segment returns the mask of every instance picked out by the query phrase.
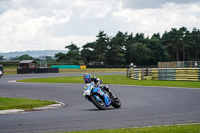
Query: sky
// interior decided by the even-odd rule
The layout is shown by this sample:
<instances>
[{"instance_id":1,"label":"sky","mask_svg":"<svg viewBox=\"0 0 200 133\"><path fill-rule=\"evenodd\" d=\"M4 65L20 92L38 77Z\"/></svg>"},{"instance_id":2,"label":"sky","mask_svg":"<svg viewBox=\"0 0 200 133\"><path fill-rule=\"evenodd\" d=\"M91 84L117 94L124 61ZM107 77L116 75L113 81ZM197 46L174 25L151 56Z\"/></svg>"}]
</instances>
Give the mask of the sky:
<instances>
[{"instance_id":1,"label":"sky","mask_svg":"<svg viewBox=\"0 0 200 133\"><path fill-rule=\"evenodd\" d=\"M184 26L190 31L195 27L200 30L200 0L125 0L0 0L0 52L8 52L32 50L65 50L65 46L75 43L80 48L88 42L93 42L97 39L96 37L100 31L104 31L109 36L115 36L118 31L132 33L134 35L137 33L143 33L147 36L151 36L155 33L163 34L166 31L170 31L171 28L180 28Z\"/></svg>"}]
</instances>

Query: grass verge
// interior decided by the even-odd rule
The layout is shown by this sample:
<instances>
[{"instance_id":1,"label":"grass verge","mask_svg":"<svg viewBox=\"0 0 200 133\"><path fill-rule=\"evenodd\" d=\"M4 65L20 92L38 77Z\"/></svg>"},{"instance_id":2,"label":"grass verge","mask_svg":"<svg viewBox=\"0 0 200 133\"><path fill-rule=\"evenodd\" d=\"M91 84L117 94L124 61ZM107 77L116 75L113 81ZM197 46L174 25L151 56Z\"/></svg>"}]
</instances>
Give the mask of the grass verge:
<instances>
[{"instance_id":1,"label":"grass verge","mask_svg":"<svg viewBox=\"0 0 200 133\"><path fill-rule=\"evenodd\" d=\"M133 128L117 129L101 130L82 131L64 132L67 133L199 133L200 131L200 124L190 124L188 125L180 125L164 126L149 127ZM63 131L62 133L64 133Z\"/></svg>"},{"instance_id":2,"label":"grass verge","mask_svg":"<svg viewBox=\"0 0 200 133\"><path fill-rule=\"evenodd\" d=\"M57 103L53 101L48 101L36 100L21 98L10 98L0 97L0 110L16 109L31 110L31 109L45 106L53 104Z\"/></svg>"},{"instance_id":3,"label":"grass verge","mask_svg":"<svg viewBox=\"0 0 200 133\"><path fill-rule=\"evenodd\" d=\"M108 84L125 85L131 85L148 86L153 86L170 87L177 87L194 88L200 88L200 82L190 81L163 81L145 80L133 80L129 78L126 77L126 75L100 75L96 77L98 77L102 80L104 84ZM19 80L16 82L29 82L46 83L84 83L83 78L82 76L71 76L69 77L63 77L47 78L29 79Z\"/></svg>"}]
</instances>

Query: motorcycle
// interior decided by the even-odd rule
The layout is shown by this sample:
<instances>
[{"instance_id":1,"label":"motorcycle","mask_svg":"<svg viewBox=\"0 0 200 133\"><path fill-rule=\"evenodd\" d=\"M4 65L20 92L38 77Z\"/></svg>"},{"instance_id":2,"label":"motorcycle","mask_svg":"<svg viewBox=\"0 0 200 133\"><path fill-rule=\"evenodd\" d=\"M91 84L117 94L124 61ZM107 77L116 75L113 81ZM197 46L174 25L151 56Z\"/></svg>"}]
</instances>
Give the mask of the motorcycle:
<instances>
[{"instance_id":1,"label":"motorcycle","mask_svg":"<svg viewBox=\"0 0 200 133\"><path fill-rule=\"evenodd\" d=\"M4 73L3 69L3 65L0 65L0 79L2 77Z\"/></svg>"},{"instance_id":2,"label":"motorcycle","mask_svg":"<svg viewBox=\"0 0 200 133\"><path fill-rule=\"evenodd\" d=\"M96 87L92 84L94 83L90 83L84 91L83 96L95 105L98 109L103 110L104 110L111 105L112 106L115 108L120 108L121 104L120 100L117 97L113 98L106 90L102 90L100 87Z\"/></svg>"}]
</instances>

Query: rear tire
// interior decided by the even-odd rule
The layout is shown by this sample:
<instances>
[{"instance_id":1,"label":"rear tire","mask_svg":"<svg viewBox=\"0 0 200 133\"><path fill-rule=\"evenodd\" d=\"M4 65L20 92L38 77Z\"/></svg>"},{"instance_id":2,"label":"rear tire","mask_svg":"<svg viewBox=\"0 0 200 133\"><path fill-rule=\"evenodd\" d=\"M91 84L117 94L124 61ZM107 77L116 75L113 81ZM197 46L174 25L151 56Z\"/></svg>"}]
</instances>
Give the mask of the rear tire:
<instances>
[{"instance_id":1,"label":"rear tire","mask_svg":"<svg viewBox=\"0 0 200 133\"><path fill-rule=\"evenodd\" d=\"M117 98L110 104L115 108L120 108L121 107L121 103L119 99Z\"/></svg>"},{"instance_id":2,"label":"rear tire","mask_svg":"<svg viewBox=\"0 0 200 133\"><path fill-rule=\"evenodd\" d=\"M106 106L105 108L105 103L104 102L101 98L100 96L99 99L100 97L100 101L98 101L98 99L94 96L92 96L91 99L92 103L99 109L101 110L105 110Z\"/></svg>"}]
</instances>

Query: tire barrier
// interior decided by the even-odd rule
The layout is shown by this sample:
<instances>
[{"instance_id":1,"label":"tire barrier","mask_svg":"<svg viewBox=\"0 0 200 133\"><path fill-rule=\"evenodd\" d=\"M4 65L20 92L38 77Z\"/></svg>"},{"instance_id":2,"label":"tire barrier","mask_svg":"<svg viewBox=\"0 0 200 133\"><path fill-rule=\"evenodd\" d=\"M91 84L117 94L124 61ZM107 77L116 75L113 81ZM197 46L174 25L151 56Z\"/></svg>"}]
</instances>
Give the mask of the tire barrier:
<instances>
[{"instance_id":1,"label":"tire barrier","mask_svg":"<svg viewBox=\"0 0 200 133\"><path fill-rule=\"evenodd\" d=\"M161 69L155 68L153 69L152 70L152 80L175 80L176 70L174 69Z\"/></svg>"},{"instance_id":2,"label":"tire barrier","mask_svg":"<svg viewBox=\"0 0 200 133\"><path fill-rule=\"evenodd\" d=\"M17 74L21 74L34 73L59 73L59 69L57 68L17 68Z\"/></svg>"},{"instance_id":3,"label":"tire barrier","mask_svg":"<svg viewBox=\"0 0 200 133\"><path fill-rule=\"evenodd\" d=\"M195 81L200 81L200 68L166 68L168 69L164 68L156 68L152 69L152 80L174 80Z\"/></svg>"},{"instance_id":4,"label":"tire barrier","mask_svg":"<svg viewBox=\"0 0 200 133\"><path fill-rule=\"evenodd\" d=\"M200 68L195 68L197 69L176 69L176 80L181 80L196 81L200 81Z\"/></svg>"},{"instance_id":5,"label":"tire barrier","mask_svg":"<svg viewBox=\"0 0 200 133\"><path fill-rule=\"evenodd\" d=\"M126 75L132 79L137 80L142 80L142 69L138 68L139 69L130 69L128 73L130 75Z\"/></svg>"},{"instance_id":6,"label":"tire barrier","mask_svg":"<svg viewBox=\"0 0 200 133\"><path fill-rule=\"evenodd\" d=\"M132 79L139 80L143 80L145 75L146 77L147 75L152 77L152 80L170 80L175 81L173 80L188 81L200 81L200 68L154 68L148 69L144 68L138 69L140 68L129 68L131 69L127 69L127 77L131 78Z\"/></svg>"}]
</instances>

